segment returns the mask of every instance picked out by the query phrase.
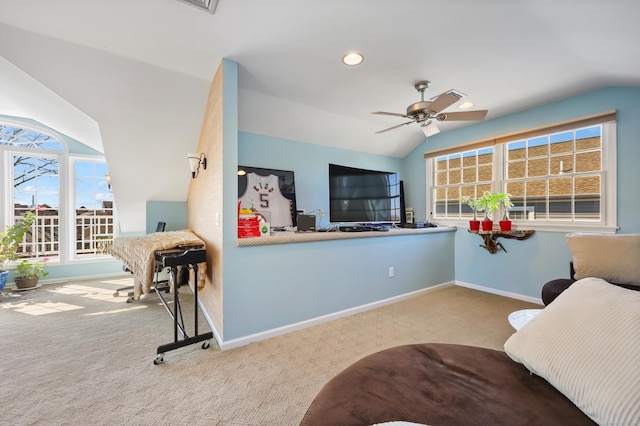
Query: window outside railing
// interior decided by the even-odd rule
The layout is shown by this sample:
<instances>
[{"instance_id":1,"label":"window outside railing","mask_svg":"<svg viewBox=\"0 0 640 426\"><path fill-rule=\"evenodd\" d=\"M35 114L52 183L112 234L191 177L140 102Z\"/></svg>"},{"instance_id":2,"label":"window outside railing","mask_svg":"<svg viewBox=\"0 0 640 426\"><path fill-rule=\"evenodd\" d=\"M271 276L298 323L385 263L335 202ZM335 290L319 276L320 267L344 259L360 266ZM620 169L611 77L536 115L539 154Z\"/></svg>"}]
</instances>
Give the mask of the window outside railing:
<instances>
[{"instance_id":1,"label":"window outside railing","mask_svg":"<svg viewBox=\"0 0 640 426\"><path fill-rule=\"evenodd\" d=\"M113 240L114 216L101 211L100 214L80 214L76 216L75 224L75 254L80 257L108 255ZM18 248L18 252L21 259L40 258L56 258L60 256L60 223L58 215L38 215L29 232L27 232ZM16 216L16 222L23 220L24 216Z\"/></svg>"},{"instance_id":2,"label":"window outside railing","mask_svg":"<svg viewBox=\"0 0 640 426\"><path fill-rule=\"evenodd\" d=\"M114 225L113 215L89 215L88 216L80 215L76 216L76 254L80 256L87 255L106 255L110 254L111 243L113 240L113 223Z\"/></svg>"}]
</instances>

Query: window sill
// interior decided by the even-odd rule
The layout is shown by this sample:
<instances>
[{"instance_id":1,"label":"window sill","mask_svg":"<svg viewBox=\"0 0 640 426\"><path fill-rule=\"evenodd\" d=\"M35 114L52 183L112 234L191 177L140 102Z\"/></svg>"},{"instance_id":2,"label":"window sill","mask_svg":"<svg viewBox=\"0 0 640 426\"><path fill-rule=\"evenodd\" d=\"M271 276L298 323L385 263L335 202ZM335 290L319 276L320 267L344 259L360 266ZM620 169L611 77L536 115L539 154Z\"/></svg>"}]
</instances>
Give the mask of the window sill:
<instances>
[{"instance_id":1,"label":"window sill","mask_svg":"<svg viewBox=\"0 0 640 426\"><path fill-rule=\"evenodd\" d=\"M572 233L575 232L589 232L607 234L615 234L618 229L616 226L599 225L594 225L574 223L570 224L566 223L551 223L531 221L512 221L513 230L523 229L547 232ZM435 219L434 222L441 226L454 226L463 229L469 229L469 220L465 220Z\"/></svg>"}]
</instances>

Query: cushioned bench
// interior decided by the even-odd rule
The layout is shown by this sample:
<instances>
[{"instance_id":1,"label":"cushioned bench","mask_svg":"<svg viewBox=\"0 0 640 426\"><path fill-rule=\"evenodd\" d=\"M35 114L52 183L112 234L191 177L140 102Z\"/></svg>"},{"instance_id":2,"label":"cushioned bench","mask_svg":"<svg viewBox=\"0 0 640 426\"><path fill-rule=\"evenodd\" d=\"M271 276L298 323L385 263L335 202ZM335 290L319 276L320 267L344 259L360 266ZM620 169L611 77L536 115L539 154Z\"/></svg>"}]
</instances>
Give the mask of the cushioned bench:
<instances>
[{"instance_id":1,"label":"cushioned bench","mask_svg":"<svg viewBox=\"0 0 640 426\"><path fill-rule=\"evenodd\" d=\"M543 285L542 292L542 301L546 306L578 279L589 277L595 277L603 279L615 285L634 290L640 288L640 269L637 264L640 256L640 234L603 234L581 233L571 233L566 236L573 259L570 263L569 278L561 278L552 280Z\"/></svg>"},{"instance_id":2,"label":"cushioned bench","mask_svg":"<svg viewBox=\"0 0 640 426\"><path fill-rule=\"evenodd\" d=\"M570 263L570 278L561 278L552 280L544 284L542 290L542 300L545 306L552 302L556 298L574 282L576 281L575 276L575 271L573 265L573 260Z\"/></svg>"}]
</instances>

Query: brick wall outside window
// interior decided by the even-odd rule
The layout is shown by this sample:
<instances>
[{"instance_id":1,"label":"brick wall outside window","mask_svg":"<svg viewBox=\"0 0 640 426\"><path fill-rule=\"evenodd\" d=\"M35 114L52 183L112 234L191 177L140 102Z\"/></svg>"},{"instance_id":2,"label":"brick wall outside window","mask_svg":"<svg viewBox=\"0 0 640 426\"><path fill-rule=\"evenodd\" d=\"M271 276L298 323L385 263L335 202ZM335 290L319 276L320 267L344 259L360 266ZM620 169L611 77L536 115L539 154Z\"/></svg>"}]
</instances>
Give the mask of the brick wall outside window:
<instances>
[{"instance_id":1,"label":"brick wall outside window","mask_svg":"<svg viewBox=\"0 0 640 426\"><path fill-rule=\"evenodd\" d=\"M506 192L511 194L516 207L531 206L536 213L536 218L545 217L548 208L553 219L562 219L568 217L573 209L587 219L598 219L601 184L602 156L602 136L579 139L570 141L546 143L525 147L522 141L515 145L506 144L505 154L505 173ZM494 180L494 149L484 149L481 155L474 151L438 158L435 162L435 184L440 187L435 189L436 212L442 216L453 217L458 215L469 216L472 212L467 206L458 202L460 195L475 198L481 196L484 191L491 191ZM501 145L495 149L502 149L505 145Z\"/></svg>"}]
</instances>

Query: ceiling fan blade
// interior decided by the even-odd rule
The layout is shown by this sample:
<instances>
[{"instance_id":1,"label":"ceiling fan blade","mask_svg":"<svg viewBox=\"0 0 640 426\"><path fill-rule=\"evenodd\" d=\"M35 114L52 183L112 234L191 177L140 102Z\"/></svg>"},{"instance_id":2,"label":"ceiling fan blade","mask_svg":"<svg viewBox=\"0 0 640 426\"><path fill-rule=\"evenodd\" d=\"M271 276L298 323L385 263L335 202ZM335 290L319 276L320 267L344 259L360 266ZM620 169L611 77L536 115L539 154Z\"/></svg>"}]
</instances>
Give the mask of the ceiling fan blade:
<instances>
[{"instance_id":1,"label":"ceiling fan blade","mask_svg":"<svg viewBox=\"0 0 640 426\"><path fill-rule=\"evenodd\" d=\"M398 117L411 118L405 114L388 112L378 111L377 111L370 113L373 114L381 115L396 116Z\"/></svg>"},{"instance_id":2,"label":"ceiling fan blade","mask_svg":"<svg viewBox=\"0 0 640 426\"><path fill-rule=\"evenodd\" d=\"M436 116L437 120L442 121L451 121L474 120L483 120L486 116L489 110L478 110L474 111L467 111L447 113L441 113Z\"/></svg>"},{"instance_id":3,"label":"ceiling fan blade","mask_svg":"<svg viewBox=\"0 0 640 426\"><path fill-rule=\"evenodd\" d=\"M376 132L375 132L376 134L386 132L397 128L405 125L413 123L413 121L409 121L386 129Z\"/></svg>"},{"instance_id":4,"label":"ceiling fan blade","mask_svg":"<svg viewBox=\"0 0 640 426\"><path fill-rule=\"evenodd\" d=\"M428 110L436 114L450 106L459 100L460 98L451 94L447 93L442 93L444 94L439 95L436 99L432 101L428 108Z\"/></svg>"}]
</instances>

